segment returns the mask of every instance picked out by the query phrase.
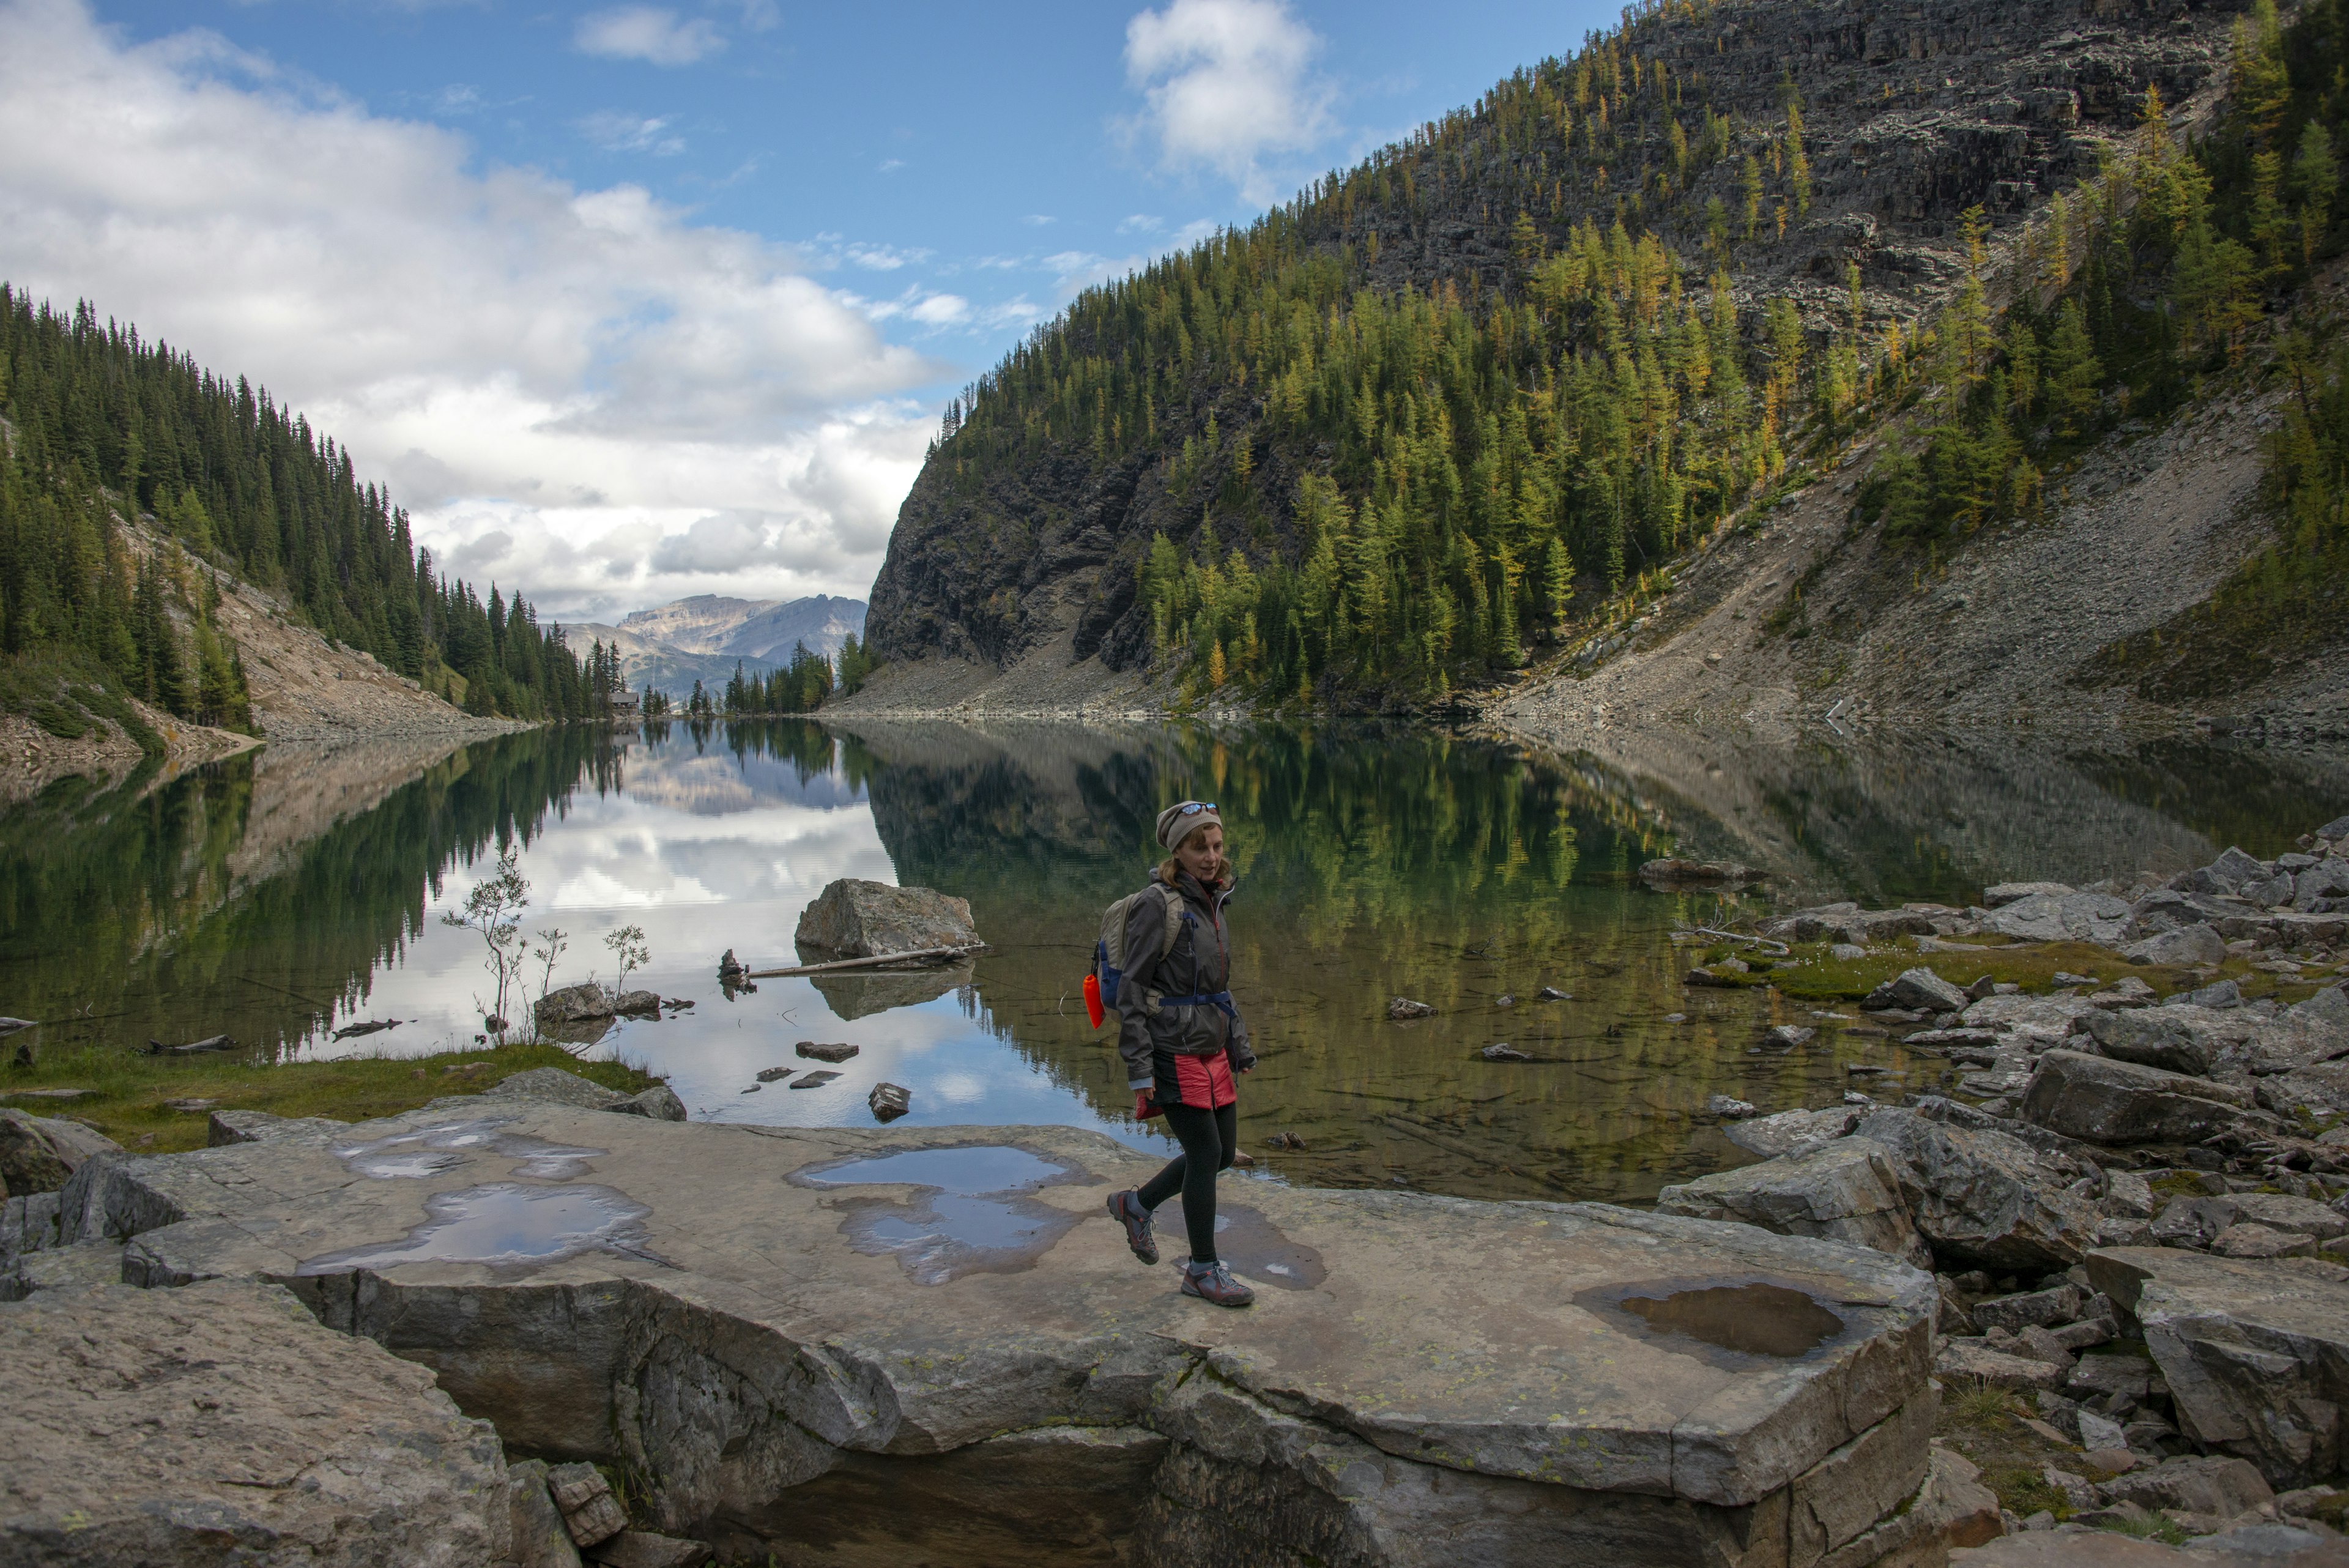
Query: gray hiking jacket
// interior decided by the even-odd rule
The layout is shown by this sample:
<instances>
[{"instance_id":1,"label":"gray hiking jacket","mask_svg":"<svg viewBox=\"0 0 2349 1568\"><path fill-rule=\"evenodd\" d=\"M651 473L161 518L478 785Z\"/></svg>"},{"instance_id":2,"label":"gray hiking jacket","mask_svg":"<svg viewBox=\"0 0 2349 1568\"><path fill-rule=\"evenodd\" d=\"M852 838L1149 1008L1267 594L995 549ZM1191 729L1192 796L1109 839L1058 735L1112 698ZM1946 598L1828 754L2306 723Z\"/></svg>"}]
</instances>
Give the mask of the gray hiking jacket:
<instances>
[{"instance_id":1,"label":"gray hiking jacket","mask_svg":"<svg viewBox=\"0 0 2349 1568\"><path fill-rule=\"evenodd\" d=\"M1235 1004L1230 1013L1213 1004L1166 1004L1152 1012L1139 1000L1146 991L1170 996L1210 994L1229 990L1231 946L1224 910L1235 887L1228 877L1211 891L1185 873L1174 883L1184 897L1185 919L1163 963L1157 959L1164 916L1155 900L1138 900L1128 912L1124 948L1133 965L1120 981L1120 1050L1131 1089L1148 1089L1154 1082L1153 1057L1156 1052L1206 1056L1224 1052L1236 1074L1256 1064L1247 1029Z\"/></svg>"}]
</instances>

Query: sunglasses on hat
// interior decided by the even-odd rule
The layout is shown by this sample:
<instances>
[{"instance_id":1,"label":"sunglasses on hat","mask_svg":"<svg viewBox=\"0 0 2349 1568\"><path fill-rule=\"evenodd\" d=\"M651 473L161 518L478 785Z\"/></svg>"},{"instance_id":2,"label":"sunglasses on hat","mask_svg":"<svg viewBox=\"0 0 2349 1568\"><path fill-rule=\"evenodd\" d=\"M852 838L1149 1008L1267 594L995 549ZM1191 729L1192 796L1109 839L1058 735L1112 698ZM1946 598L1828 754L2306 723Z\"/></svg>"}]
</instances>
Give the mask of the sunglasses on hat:
<instances>
[{"instance_id":1,"label":"sunglasses on hat","mask_svg":"<svg viewBox=\"0 0 2349 1568\"><path fill-rule=\"evenodd\" d=\"M1203 812L1217 810L1215 803L1188 802L1182 805L1178 809L1178 815L1185 816L1194 815Z\"/></svg>"}]
</instances>

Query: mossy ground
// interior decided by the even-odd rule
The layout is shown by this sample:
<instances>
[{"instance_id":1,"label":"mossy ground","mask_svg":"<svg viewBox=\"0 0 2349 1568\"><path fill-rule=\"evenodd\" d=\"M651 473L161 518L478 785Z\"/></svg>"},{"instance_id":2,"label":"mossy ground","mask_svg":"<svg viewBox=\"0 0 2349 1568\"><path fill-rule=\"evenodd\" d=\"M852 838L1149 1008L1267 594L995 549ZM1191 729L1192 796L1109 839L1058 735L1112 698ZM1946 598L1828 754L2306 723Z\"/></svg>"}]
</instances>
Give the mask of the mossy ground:
<instances>
[{"instance_id":1,"label":"mossy ground","mask_svg":"<svg viewBox=\"0 0 2349 1568\"><path fill-rule=\"evenodd\" d=\"M2080 1447L2042 1429L2029 1396L1965 1379L1949 1379L1935 1431L1938 1438L1982 1469L1982 1482L1992 1489L2004 1509L2024 1519L2044 1509L2061 1521L2074 1512L2068 1495L2045 1478L2049 1465L2090 1480L2109 1480L2111 1474L2090 1464ZM2186 1538L2165 1519L2151 1526L2122 1530L2177 1544ZM2143 1343L2125 1341L2099 1348L2097 1354L2144 1354Z\"/></svg>"},{"instance_id":2,"label":"mossy ground","mask_svg":"<svg viewBox=\"0 0 2349 1568\"><path fill-rule=\"evenodd\" d=\"M126 1147L144 1152L171 1152L204 1147L210 1109L251 1109L290 1117L320 1116L355 1122L398 1114L447 1095L479 1092L520 1070L558 1066L616 1090L633 1093L656 1081L637 1065L618 1062L580 1060L556 1044L518 1044L414 1057L363 1056L320 1062L270 1064L227 1054L186 1058L153 1057L107 1046L41 1054L31 1066L0 1067L0 1103L37 1115L68 1116L95 1127ZM90 1092L69 1101L21 1096L25 1090L71 1087ZM168 1101L214 1101L205 1109L184 1112Z\"/></svg>"},{"instance_id":3,"label":"mossy ground","mask_svg":"<svg viewBox=\"0 0 2349 1568\"><path fill-rule=\"evenodd\" d=\"M1995 981L2019 984L2025 992L2039 994L2054 990L2058 972L2091 976L2106 986L2133 974L2165 997L2225 978L2235 979L2247 1000L2271 995L2283 1004L2302 999L2331 976L2295 981L2253 968L2251 959L2230 954L2211 978L2201 978L2203 971L2175 966L2139 966L2122 960L2110 950L2085 943L2004 944L1943 941L1938 950L1920 952L1910 938L1856 959L1835 959L1826 943L1795 944L1788 957L1773 959L1742 944L1717 944L1704 950L1696 961L1706 964L1734 955L1752 966L1749 973L1719 975L1717 983L1737 987L1773 986L1790 998L1817 1002L1858 1000L1907 969L1923 965L1962 988L1986 975Z\"/></svg>"}]
</instances>

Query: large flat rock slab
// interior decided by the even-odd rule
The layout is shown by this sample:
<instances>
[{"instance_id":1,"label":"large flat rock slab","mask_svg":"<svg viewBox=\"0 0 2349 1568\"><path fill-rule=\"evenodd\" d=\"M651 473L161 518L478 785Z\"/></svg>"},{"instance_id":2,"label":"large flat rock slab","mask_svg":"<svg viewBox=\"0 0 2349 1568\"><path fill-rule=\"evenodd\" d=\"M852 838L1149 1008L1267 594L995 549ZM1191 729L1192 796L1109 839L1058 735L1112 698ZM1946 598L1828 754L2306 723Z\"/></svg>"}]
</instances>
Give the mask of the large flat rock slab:
<instances>
[{"instance_id":1,"label":"large flat rock slab","mask_svg":"<svg viewBox=\"0 0 2349 1568\"><path fill-rule=\"evenodd\" d=\"M1104 1563L1134 1538L1169 1562L1276 1527L1326 1562L1513 1562L1527 1552L1608 1551L1608 1562L1736 1564L1787 1562L1790 1539L1847 1560L1922 1483L1930 1422L1930 1276L1864 1248L1594 1205L1479 1202L1419 1194L1312 1190L1228 1179L1221 1251L1259 1290L1254 1308L1232 1313L1176 1293L1174 1267L1136 1264L1101 1204L1155 1163L1101 1136L1063 1128L792 1129L662 1123L553 1104L481 1098L323 1136L313 1130L170 1158L109 1157L66 1193L70 1226L131 1235L125 1276L161 1285L216 1276L283 1280L324 1318L433 1368L461 1406L533 1453L623 1462L649 1478L661 1527L796 1562L883 1562L914 1543L967 1562L1020 1561L1042 1539ZM1040 1479L996 1540L974 1501Z\"/></svg>"},{"instance_id":2,"label":"large flat rock slab","mask_svg":"<svg viewBox=\"0 0 2349 1568\"><path fill-rule=\"evenodd\" d=\"M0 1560L16 1568L112 1568L132 1563L264 1563L310 1568L478 1568L504 1555L510 1531L505 1470L498 1437L488 1422L461 1416L428 1370L324 1326L286 1290L259 1282L216 1281L177 1291L144 1291L119 1284L51 1292L0 1307L0 1366L7 1368L7 1396L0 1409Z\"/></svg>"}]
</instances>

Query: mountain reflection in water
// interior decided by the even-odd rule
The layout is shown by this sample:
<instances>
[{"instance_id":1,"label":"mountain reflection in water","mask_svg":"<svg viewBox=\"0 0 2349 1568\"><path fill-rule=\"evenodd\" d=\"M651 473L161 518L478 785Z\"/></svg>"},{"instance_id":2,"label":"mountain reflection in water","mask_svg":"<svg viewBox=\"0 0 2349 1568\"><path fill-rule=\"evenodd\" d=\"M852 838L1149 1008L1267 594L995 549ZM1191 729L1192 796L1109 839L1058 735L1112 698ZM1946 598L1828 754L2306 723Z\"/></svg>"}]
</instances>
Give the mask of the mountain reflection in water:
<instances>
[{"instance_id":1,"label":"mountain reflection in water","mask_svg":"<svg viewBox=\"0 0 2349 1568\"><path fill-rule=\"evenodd\" d=\"M1156 810L1187 795L1220 803L1242 884L1233 909L1237 984L1263 1061L1242 1091L1242 1139L1269 1173L1305 1183L1411 1186L1478 1195L1631 1199L1741 1158L1696 1113L1717 1092L1773 1110L1838 1099L1849 1064L1881 1065L1876 1093L1932 1086L1943 1066L1759 993L1686 991L1668 933L1789 900L1973 900L1992 879L2080 878L2199 863L2230 840L2267 855L2345 804L2338 762L2174 742L2093 756L1925 740L1865 749L1748 751L1718 738L1643 731L1602 762L1412 729L857 723L657 726L645 736L546 729L476 743L264 751L159 785L57 786L0 827L0 1011L47 1020L43 1044L183 1040L224 1032L276 1056L425 1053L471 1044L490 991L478 938L440 923L510 841L534 891L524 929L568 935L554 984L611 972L601 938L622 924L645 928L655 961L636 983L697 1004L667 1021L622 1022L594 1046L666 1074L698 1119L866 1125L865 1092L883 1078L912 1088L916 1124L1071 1123L1153 1147L1161 1136L1133 1125L1110 1032L1088 1028L1078 992L1102 905L1142 884ZM992 950L967 969L922 976L773 980L730 999L714 981L719 954L781 964L804 903L843 875L924 885L968 898ZM1635 867L1665 852L1747 860L1774 878L1744 902L1640 888ZM823 1088L752 1087L802 1040L854 1041L863 1049ZM1764 1025L1822 1023L1819 1040L1786 1054L1754 1050ZM1383 1012L1395 994L1433 1003L1434 1017L1396 1025ZM334 1027L395 1016L399 1028L336 1044ZM1534 1060L1488 1064L1477 1053L1500 1041ZM1273 1130L1299 1134L1302 1148L1267 1150Z\"/></svg>"}]
</instances>

